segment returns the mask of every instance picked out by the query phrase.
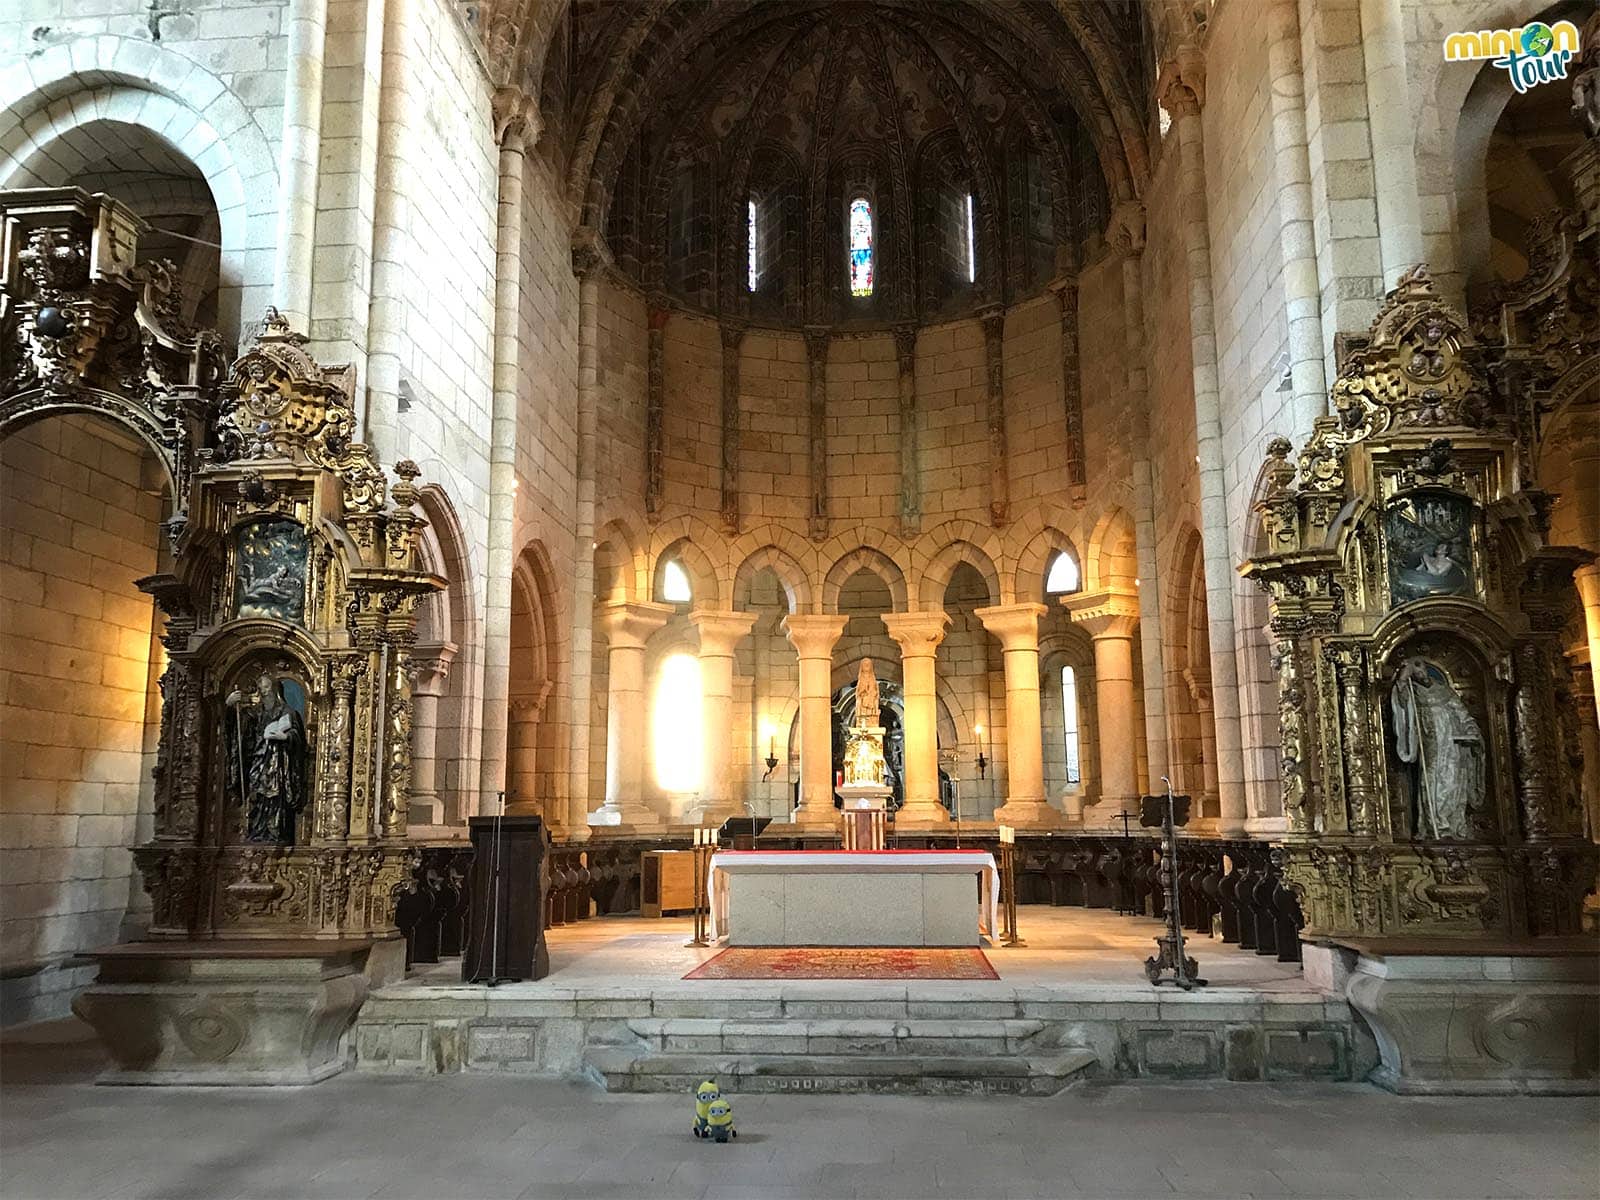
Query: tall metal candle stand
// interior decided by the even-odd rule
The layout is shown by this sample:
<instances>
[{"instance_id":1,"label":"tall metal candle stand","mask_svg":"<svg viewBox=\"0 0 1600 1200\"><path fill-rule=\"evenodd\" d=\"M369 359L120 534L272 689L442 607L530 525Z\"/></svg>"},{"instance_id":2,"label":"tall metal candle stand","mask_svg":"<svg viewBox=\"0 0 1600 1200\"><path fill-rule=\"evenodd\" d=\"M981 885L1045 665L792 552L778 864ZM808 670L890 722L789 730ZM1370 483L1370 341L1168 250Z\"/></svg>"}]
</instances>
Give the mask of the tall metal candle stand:
<instances>
[{"instance_id":1,"label":"tall metal candle stand","mask_svg":"<svg viewBox=\"0 0 1600 1200\"><path fill-rule=\"evenodd\" d=\"M1025 947L1026 943L1018 933L1015 864L1015 828L1001 824L999 828L1000 846L1000 873L1001 879L1003 934L1001 943L1008 948Z\"/></svg>"},{"instance_id":2,"label":"tall metal candle stand","mask_svg":"<svg viewBox=\"0 0 1600 1200\"><path fill-rule=\"evenodd\" d=\"M708 876L711 856L715 849L715 832L712 828L698 828L694 829L693 864L693 906L694 928L693 936L686 946L705 947L710 945L708 932L709 896Z\"/></svg>"},{"instance_id":3,"label":"tall metal candle stand","mask_svg":"<svg viewBox=\"0 0 1600 1200\"><path fill-rule=\"evenodd\" d=\"M1179 805L1173 795L1170 780L1163 776L1167 788L1165 797L1146 797L1141 825L1154 825L1151 809L1159 806L1163 845L1159 872L1166 899L1166 934L1157 939L1158 955L1146 959L1145 974L1154 986L1168 981L1185 990L1206 986L1206 980L1198 977L1198 961L1186 955L1184 941L1177 876L1177 825L1187 822L1190 798L1184 795ZM1170 981L1162 978L1167 971L1173 972Z\"/></svg>"}]
</instances>

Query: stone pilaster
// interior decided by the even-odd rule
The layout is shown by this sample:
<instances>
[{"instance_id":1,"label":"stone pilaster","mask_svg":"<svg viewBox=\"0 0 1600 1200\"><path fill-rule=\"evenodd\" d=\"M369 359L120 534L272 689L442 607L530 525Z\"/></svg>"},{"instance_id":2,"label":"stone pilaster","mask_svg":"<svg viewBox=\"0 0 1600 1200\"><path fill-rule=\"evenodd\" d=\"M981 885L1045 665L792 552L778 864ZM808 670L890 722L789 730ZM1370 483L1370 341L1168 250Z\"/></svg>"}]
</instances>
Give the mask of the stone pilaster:
<instances>
[{"instance_id":1,"label":"stone pilaster","mask_svg":"<svg viewBox=\"0 0 1600 1200\"><path fill-rule=\"evenodd\" d=\"M904 751L904 802L896 824L945 824L951 816L939 800L936 683L936 655L951 619L942 610L910 613L886 613L881 617L891 637L901 649Z\"/></svg>"},{"instance_id":2,"label":"stone pilaster","mask_svg":"<svg viewBox=\"0 0 1600 1200\"><path fill-rule=\"evenodd\" d=\"M1062 419L1066 437L1065 457L1061 466L1074 506L1083 505L1087 500L1079 336L1079 292L1075 277L1056 281L1050 286L1058 301L1060 346Z\"/></svg>"},{"instance_id":3,"label":"stone pilaster","mask_svg":"<svg viewBox=\"0 0 1600 1200\"><path fill-rule=\"evenodd\" d=\"M755 613L701 611L691 613L689 619L698 631L701 678L703 743L702 782L699 806L689 817L697 825L720 825L725 818L742 814L744 794L734 764L732 728L735 648L750 631L756 619Z\"/></svg>"},{"instance_id":4,"label":"stone pilaster","mask_svg":"<svg viewBox=\"0 0 1600 1200\"><path fill-rule=\"evenodd\" d=\"M1006 412L1004 389L1004 333L1005 315L1003 309L993 308L982 313L981 321L985 342L986 417L989 449L990 485L989 506L991 525L1003 526L1009 518L1009 465L1007 451Z\"/></svg>"},{"instance_id":5,"label":"stone pilaster","mask_svg":"<svg viewBox=\"0 0 1600 1200\"><path fill-rule=\"evenodd\" d=\"M661 297L651 301L647 319L648 328L645 451L646 462L645 507L647 520L658 520L663 501L664 485L665 342L665 330L672 312Z\"/></svg>"},{"instance_id":6,"label":"stone pilaster","mask_svg":"<svg viewBox=\"0 0 1600 1200\"><path fill-rule=\"evenodd\" d=\"M1039 618L1048 610L1039 603L1023 603L975 609L975 613L987 631L1001 642L1004 659L1007 724L1007 798L1005 804L995 810L994 819L1010 824L1036 827L1059 823L1060 813L1048 803L1044 790L1038 635Z\"/></svg>"},{"instance_id":7,"label":"stone pilaster","mask_svg":"<svg viewBox=\"0 0 1600 1200\"><path fill-rule=\"evenodd\" d=\"M740 323L724 321L720 324L722 351L721 394L721 514L724 531L730 534L737 534L740 526L739 470L740 444L740 350L746 327Z\"/></svg>"},{"instance_id":8,"label":"stone pilaster","mask_svg":"<svg viewBox=\"0 0 1600 1200\"><path fill-rule=\"evenodd\" d=\"M828 499L826 415L827 405L827 388L826 371L829 335L825 328L807 327L804 334L807 353L807 384L810 494L808 533L813 542L826 539L828 531Z\"/></svg>"},{"instance_id":9,"label":"stone pilaster","mask_svg":"<svg viewBox=\"0 0 1600 1200\"><path fill-rule=\"evenodd\" d=\"M898 370L901 488L900 520L902 537L913 537L920 532L921 522L920 436L915 373L915 354L917 331L914 326L897 326L894 331Z\"/></svg>"},{"instance_id":10,"label":"stone pilaster","mask_svg":"<svg viewBox=\"0 0 1600 1200\"><path fill-rule=\"evenodd\" d=\"M782 621L783 627L796 652L799 665L801 772L800 809L793 815L796 824L818 829L836 827L837 819L833 804L831 674L833 649L843 631L847 617L834 614L791 614Z\"/></svg>"}]
</instances>

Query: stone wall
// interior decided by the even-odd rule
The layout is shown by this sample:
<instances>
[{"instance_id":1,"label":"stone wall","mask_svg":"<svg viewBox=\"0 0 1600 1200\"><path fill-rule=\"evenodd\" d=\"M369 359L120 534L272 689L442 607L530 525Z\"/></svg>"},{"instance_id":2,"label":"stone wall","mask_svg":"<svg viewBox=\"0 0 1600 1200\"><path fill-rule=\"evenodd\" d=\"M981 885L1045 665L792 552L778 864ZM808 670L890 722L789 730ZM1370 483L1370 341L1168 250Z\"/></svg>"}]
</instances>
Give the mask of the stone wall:
<instances>
[{"instance_id":1,"label":"stone wall","mask_svg":"<svg viewBox=\"0 0 1600 1200\"><path fill-rule=\"evenodd\" d=\"M164 517L156 459L129 438L90 418L59 417L42 421L0 442L0 723L0 914L0 1018L5 1024L65 1014L72 992L92 975L92 969L65 965L73 955L116 941L132 897L142 902L128 850L149 826L154 709L153 604L132 581L157 569L158 522Z\"/></svg>"}]
</instances>

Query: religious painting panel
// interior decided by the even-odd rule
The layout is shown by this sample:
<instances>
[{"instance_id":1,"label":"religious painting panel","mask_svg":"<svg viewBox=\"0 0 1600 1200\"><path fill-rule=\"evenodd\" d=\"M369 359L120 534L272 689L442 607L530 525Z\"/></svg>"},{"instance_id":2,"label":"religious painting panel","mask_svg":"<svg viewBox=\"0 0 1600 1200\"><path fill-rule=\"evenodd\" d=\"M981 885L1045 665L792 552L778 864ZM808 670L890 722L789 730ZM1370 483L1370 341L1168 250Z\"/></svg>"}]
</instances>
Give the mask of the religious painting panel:
<instances>
[{"instance_id":1,"label":"religious painting panel","mask_svg":"<svg viewBox=\"0 0 1600 1200\"><path fill-rule=\"evenodd\" d=\"M1472 530L1475 509L1469 499L1456 493L1414 493L1392 501L1384 512L1384 535L1388 550L1390 601L1394 607L1435 596L1475 596L1476 576L1473 563Z\"/></svg>"},{"instance_id":2,"label":"religious painting panel","mask_svg":"<svg viewBox=\"0 0 1600 1200\"><path fill-rule=\"evenodd\" d=\"M304 624L307 564L309 546L306 530L298 522L284 518L272 518L247 523L237 532L236 549L234 615L239 618L272 618L296 624Z\"/></svg>"}]
</instances>

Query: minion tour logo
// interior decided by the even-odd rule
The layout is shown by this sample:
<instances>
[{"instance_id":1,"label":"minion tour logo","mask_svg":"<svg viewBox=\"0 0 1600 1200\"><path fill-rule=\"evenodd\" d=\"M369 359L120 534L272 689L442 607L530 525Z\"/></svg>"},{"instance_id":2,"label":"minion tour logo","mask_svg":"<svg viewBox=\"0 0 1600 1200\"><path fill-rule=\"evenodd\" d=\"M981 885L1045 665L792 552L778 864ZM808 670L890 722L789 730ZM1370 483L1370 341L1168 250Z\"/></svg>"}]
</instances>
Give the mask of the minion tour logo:
<instances>
[{"instance_id":1,"label":"minion tour logo","mask_svg":"<svg viewBox=\"0 0 1600 1200\"><path fill-rule=\"evenodd\" d=\"M1571 21L1563 20L1551 25L1534 21L1519 28L1450 33L1444 40L1444 58L1450 62L1490 60L1492 65L1506 70L1516 91L1523 94L1534 85L1566 78L1569 61L1578 54L1580 46L1579 30Z\"/></svg>"}]
</instances>

